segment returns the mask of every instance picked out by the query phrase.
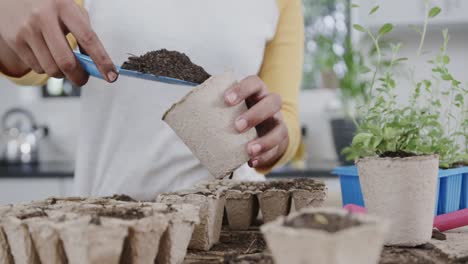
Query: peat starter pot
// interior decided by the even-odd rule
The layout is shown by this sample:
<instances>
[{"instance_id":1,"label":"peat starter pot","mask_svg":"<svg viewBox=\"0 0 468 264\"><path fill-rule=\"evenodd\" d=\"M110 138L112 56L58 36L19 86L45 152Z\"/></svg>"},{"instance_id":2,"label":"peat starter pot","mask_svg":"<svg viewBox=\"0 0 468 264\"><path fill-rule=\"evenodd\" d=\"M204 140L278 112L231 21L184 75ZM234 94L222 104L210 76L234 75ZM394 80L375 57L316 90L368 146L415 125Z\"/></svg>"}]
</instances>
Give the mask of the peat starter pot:
<instances>
[{"instance_id":1,"label":"peat starter pot","mask_svg":"<svg viewBox=\"0 0 468 264\"><path fill-rule=\"evenodd\" d=\"M328 208L306 208L288 216L279 218L262 226L261 230L272 253L276 264L303 264L312 263L335 264L373 264L378 263L384 243L385 234L388 226L385 221L382 221L375 217L367 215L354 215L342 209Z\"/></svg>"},{"instance_id":2,"label":"peat starter pot","mask_svg":"<svg viewBox=\"0 0 468 264\"><path fill-rule=\"evenodd\" d=\"M383 158L377 158L371 157L359 159L356 163L358 169L360 182L366 207L369 213L390 220L391 230L388 234L385 241L386 245L415 246L427 243L431 239L436 199L436 195L438 176L439 161L437 155L429 155L425 156L415 156L400 158L401 157L393 158L389 157Z\"/></svg>"}]
</instances>

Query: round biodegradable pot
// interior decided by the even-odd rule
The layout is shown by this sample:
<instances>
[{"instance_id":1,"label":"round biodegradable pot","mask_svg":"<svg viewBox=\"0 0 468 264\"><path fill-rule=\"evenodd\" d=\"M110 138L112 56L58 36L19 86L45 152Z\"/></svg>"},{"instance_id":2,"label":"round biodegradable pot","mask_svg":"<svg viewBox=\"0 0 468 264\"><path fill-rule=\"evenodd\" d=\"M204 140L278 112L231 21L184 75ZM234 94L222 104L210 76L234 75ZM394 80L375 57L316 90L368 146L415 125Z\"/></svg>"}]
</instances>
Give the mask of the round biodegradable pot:
<instances>
[{"instance_id":1,"label":"round biodegradable pot","mask_svg":"<svg viewBox=\"0 0 468 264\"><path fill-rule=\"evenodd\" d=\"M439 161L437 155L430 155L428 156L420 156L401 158L364 158L357 161L357 165L360 182L366 207L369 213L390 220L391 230L386 238L386 245L416 246L429 242L432 234L433 223L436 200L436 193L438 178L438 173Z\"/></svg>"},{"instance_id":2,"label":"round biodegradable pot","mask_svg":"<svg viewBox=\"0 0 468 264\"><path fill-rule=\"evenodd\" d=\"M235 120L248 109L245 103L241 103L233 107L227 106L224 100L224 92L237 82L232 73L228 72L220 75L214 76L192 90L184 97L180 101L176 103L164 114L163 119L175 132L212 175L217 178L222 178L229 175L236 169L247 162L250 158L246 149L246 144L258 136L254 128L240 134L234 127Z\"/></svg>"},{"instance_id":3,"label":"round biodegradable pot","mask_svg":"<svg viewBox=\"0 0 468 264\"><path fill-rule=\"evenodd\" d=\"M293 213L286 217L281 217L272 222L262 226L261 230L265 237L268 246L272 253L275 263L280 264L306 264L310 263L333 264L373 264L378 263L384 242L385 233L387 229L387 223L369 215L350 215L346 210L331 208L307 208L297 212ZM332 233L322 229L316 229L304 227L293 227L284 225L286 222L307 214L318 214L337 214L341 219L350 217L354 220L358 221L360 225L346 228Z\"/></svg>"}]
</instances>

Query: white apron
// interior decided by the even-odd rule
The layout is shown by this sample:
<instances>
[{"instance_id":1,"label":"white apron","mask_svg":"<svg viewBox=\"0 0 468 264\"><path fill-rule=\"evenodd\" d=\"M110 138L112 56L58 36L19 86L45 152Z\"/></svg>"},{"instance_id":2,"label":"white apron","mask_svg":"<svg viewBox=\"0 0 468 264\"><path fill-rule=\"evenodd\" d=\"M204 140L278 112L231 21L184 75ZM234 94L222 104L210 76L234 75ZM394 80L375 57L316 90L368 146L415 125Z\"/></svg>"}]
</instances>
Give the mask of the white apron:
<instances>
[{"instance_id":1,"label":"white apron","mask_svg":"<svg viewBox=\"0 0 468 264\"><path fill-rule=\"evenodd\" d=\"M178 190L191 187L198 181L213 179L188 149L170 128L160 119L169 106L187 93L190 88L153 82L143 81L121 76L116 83L111 84L92 78L82 90L82 104L81 127L75 177L76 194L98 196L124 193L139 199L152 199L160 192ZM134 0L90 0L86 4L93 27L116 65L122 64L130 54L141 55L146 52L163 48L184 52L197 64L202 66L210 75L219 74L226 70L234 70L239 79L258 73L262 63L265 45L275 34L278 17L276 0ZM254 175L254 170L245 166L235 174Z\"/></svg>"}]
</instances>

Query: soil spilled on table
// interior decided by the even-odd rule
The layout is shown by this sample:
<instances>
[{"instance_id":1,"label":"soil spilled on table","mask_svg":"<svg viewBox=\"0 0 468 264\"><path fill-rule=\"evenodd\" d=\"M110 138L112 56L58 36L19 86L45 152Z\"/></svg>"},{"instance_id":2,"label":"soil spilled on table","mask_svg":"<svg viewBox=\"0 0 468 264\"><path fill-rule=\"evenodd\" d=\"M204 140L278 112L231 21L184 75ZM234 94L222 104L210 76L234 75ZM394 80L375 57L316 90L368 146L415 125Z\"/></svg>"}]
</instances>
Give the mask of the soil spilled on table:
<instances>
[{"instance_id":1,"label":"soil spilled on table","mask_svg":"<svg viewBox=\"0 0 468 264\"><path fill-rule=\"evenodd\" d=\"M443 264L450 264L467 263L468 260L454 260L450 259L444 254L430 244L427 244L422 246L414 248L396 247L384 247L379 264Z\"/></svg>"},{"instance_id":2,"label":"soil spilled on table","mask_svg":"<svg viewBox=\"0 0 468 264\"><path fill-rule=\"evenodd\" d=\"M123 64L121 68L160 76L165 76L179 79L200 84L211 77L203 68L191 62L190 58L183 53L161 49L162 50L152 51L140 56L132 56Z\"/></svg>"},{"instance_id":3,"label":"soil spilled on table","mask_svg":"<svg viewBox=\"0 0 468 264\"><path fill-rule=\"evenodd\" d=\"M357 220L352 218L350 213L344 216L332 214L320 213L312 213L300 215L292 219L288 220L284 223L284 226L297 228L320 229L332 233L334 233L339 231L345 229L361 225L361 223Z\"/></svg>"}]
</instances>

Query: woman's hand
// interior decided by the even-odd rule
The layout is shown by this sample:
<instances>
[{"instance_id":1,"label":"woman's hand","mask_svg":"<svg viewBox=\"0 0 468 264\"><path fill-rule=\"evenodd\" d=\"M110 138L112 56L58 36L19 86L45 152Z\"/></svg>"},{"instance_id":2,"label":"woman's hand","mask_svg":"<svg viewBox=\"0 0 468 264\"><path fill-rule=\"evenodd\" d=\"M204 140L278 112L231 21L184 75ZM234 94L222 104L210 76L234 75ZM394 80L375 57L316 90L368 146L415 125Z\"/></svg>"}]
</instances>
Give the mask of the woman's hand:
<instances>
[{"instance_id":1,"label":"woman's hand","mask_svg":"<svg viewBox=\"0 0 468 264\"><path fill-rule=\"evenodd\" d=\"M279 160L286 150L289 142L288 131L283 119L281 112L282 102L281 98L278 94L270 93L265 84L258 76L250 76L240 82L229 89L225 93L225 101L227 105L234 106L245 101L249 110L242 114L236 119L235 124L236 129L241 133L255 127L259 137L248 143L247 150L251 158L248 164L252 167L259 168L265 168L275 164Z\"/></svg>"},{"instance_id":2,"label":"woman's hand","mask_svg":"<svg viewBox=\"0 0 468 264\"><path fill-rule=\"evenodd\" d=\"M87 12L81 8L72 0L6 0L0 2L0 48L0 65L3 71L17 77L32 69L38 73L46 73L50 76L59 78L66 77L78 86L87 83L88 76L74 56L65 36L70 32L74 35L80 45L91 57L96 63L102 75L110 82L117 80L117 73L114 65L97 36L91 27Z\"/></svg>"}]
</instances>

